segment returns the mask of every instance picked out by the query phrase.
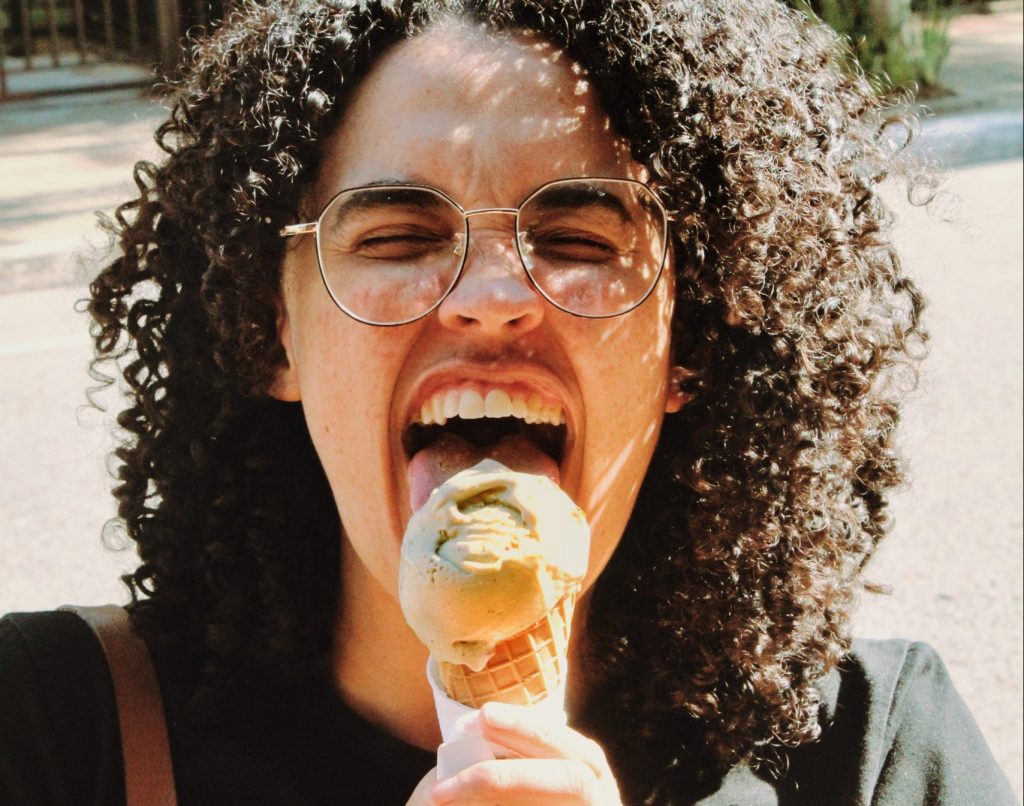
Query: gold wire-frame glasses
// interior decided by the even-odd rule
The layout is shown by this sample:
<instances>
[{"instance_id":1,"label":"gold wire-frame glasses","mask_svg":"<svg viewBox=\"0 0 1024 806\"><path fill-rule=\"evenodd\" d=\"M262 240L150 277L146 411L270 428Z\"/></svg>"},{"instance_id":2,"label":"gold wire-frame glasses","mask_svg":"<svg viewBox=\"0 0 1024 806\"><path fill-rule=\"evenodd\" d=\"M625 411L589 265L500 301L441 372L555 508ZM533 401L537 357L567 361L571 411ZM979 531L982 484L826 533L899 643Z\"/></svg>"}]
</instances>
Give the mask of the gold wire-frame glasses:
<instances>
[{"instance_id":1,"label":"gold wire-frame glasses","mask_svg":"<svg viewBox=\"0 0 1024 806\"><path fill-rule=\"evenodd\" d=\"M458 282L467 261L471 217L494 214L515 216L515 249L530 282L537 292L560 310L585 318L609 318L629 313L649 298L662 274L669 249L669 215L656 193L641 181L611 177L575 177L550 181L531 192L517 207L464 208L444 191L427 185L389 182L345 188L330 199L314 221L284 226L279 233L283 238L314 233L319 270L325 287L337 307L357 321L373 326L395 326L417 321L439 307Z\"/></svg>"}]
</instances>

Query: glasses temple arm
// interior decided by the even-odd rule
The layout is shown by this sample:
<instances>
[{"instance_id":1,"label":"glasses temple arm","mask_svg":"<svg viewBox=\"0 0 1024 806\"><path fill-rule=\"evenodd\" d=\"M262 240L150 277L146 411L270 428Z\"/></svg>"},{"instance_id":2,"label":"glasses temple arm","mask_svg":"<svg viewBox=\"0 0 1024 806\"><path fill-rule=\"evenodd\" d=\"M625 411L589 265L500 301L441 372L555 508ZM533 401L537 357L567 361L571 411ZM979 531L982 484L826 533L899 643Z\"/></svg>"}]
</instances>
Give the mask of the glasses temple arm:
<instances>
[{"instance_id":1,"label":"glasses temple arm","mask_svg":"<svg viewBox=\"0 0 1024 806\"><path fill-rule=\"evenodd\" d=\"M310 222L283 226L279 231L279 237L288 237L315 232L316 228L316 222Z\"/></svg>"}]
</instances>

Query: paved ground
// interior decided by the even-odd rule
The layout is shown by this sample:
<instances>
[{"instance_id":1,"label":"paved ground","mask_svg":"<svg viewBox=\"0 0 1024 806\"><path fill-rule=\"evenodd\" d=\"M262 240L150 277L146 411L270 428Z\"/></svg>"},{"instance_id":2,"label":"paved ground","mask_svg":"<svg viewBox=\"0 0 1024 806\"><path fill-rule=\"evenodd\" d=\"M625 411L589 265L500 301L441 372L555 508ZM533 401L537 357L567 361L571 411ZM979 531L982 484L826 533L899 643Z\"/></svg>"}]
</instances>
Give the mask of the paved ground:
<instances>
[{"instance_id":1,"label":"paved ground","mask_svg":"<svg viewBox=\"0 0 1024 806\"><path fill-rule=\"evenodd\" d=\"M81 283L89 271L79 269L77 254L83 245L105 243L95 226L97 209L110 214L118 203L129 198L133 189L130 166L138 159L154 158L158 153L151 134L165 115L158 103L148 100L136 90L74 95L0 105L0 176L5 177L0 189L0 293Z\"/></svg>"},{"instance_id":2,"label":"paved ground","mask_svg":"<svg viewBox=\"0 0 1024 806\"><path fill-rule=\"evenodd\" d=\"M895 500L895 531L869 571L869 577L893 586L892 596L866 598L856 621L859 635L918 637L938 647L1021 798L1022 792L1022 438L1022 300L1021 2L999 2L996 15L961 18L954 26L955 44L944 80L960 94L933 102L940 116L926 123L926 142L954 165L943 198L928 212L908 207L895 187L890 194L900 212L902 249L930 299L931 352L919 388L910 401L903 441L913 463L913 483ZM83 295L89 260L104 241L93 233L94 209L108 210L131 191L130 163L155 153L150 134L163 112L145 97L121 91L0 106L0 358L0 512L6 525L0 534L0 610L49 608L67 601L83 603L125 600L117 575L134 564L130 551L109 552L101 544L104 523L113 515L105 459L111 443L111 416L83 407L89 349L84 317L74 312L74 302Z\"/></svg>"},{"instance_id":3,"label":"paved ground","mask_svg":"<svg viewBox=\"0 0 1024 806\"><path fill-rule=\"evenodd\" d=\"M66 53L61 55L55 67L48 56L35 57L32 70L25 70L23 58L8 58L5 62L7 73L7 98L37 97L41 95L65 95L79 91L87 91L99 86L111 89L143 86L152 83L155 68L133 63L104 61L98 54L88 54L84 64L77 53Z\"/></svg>"},{"instance_id":4,"label":"paved ground","mask_svg":"<svg viewBox=\"0 0 1024 806\"><path fill-rule=\"evenodd\" d=\"M1021 798L1022 786L1022 640L1022 439L1022 264L1022 161L1018 159L962 169L950 176L948 208L957 218L948 224L921 210L900 203L902 253L929 298L928 324L933 336L918 388L909 402L901 444L912 462L912 482L894 501L895 529L866 574L868 578L892 586L892 596L866 596L856 620L856 633L863 636L918 638L938 647Z\"/></svg>"},{"instance_id":5,"label":"paved ground","mask_svg":"<svg viewBox=\"0 0 1024 806\"><path fill-rule=\"evenodd\" d=\"M924 102L938 113L957 114L1005 109L1021 110L1021 29L1024 24L1024 4L1019 0L998 0L989 4L993 13L961 15L952 21L950 33L954 44L940 74L941 83L950 90L949 94L928 99Z\"/></svg>"}]
</instances>

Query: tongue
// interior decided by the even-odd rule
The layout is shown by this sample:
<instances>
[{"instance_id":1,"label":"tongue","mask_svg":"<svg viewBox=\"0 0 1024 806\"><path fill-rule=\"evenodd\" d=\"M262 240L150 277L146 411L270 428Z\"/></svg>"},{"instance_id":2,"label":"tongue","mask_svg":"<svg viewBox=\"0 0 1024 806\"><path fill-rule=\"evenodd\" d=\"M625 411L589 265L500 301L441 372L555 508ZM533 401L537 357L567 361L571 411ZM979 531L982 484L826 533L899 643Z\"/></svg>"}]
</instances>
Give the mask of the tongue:
<instances>
[{"instance_id":1,"label":"tongue","mask_svg":"<svg viewBox=\"0 0 1024 806\"><path fill-rule=\"evenodd\" d=\"M426 501L432 491L456 473L473 466L485 458L494 459L514 471L548 476L556 485L559 481L559 469L553 459L522 435L508 435L493 445L481 448L454 434L443 434L436 442L416 453L409 462L408 473L411 506L414 511L419 509Z\"/></svg>"}]
</instances>

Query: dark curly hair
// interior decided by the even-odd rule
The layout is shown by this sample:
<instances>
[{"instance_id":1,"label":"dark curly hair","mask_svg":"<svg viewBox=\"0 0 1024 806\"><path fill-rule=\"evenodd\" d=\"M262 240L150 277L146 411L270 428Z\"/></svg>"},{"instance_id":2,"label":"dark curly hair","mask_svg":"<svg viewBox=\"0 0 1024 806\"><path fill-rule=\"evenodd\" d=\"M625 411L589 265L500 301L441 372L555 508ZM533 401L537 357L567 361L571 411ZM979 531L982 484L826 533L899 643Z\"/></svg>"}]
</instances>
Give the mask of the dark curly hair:
<instances>
[{"instance_id":1,"label":"dark curly hair","mask_svg":"<svg viewBox=\"0 0 1024 806\"><path fill-rule=\"evenodd\" d=\"M96 378L110 384L114 366L128 381L130 404L120 416L119 518L140 552L141 564L130 578L136 619L154 646L174 649L195 670L197 703L263 685L289 685L326 673L339 581L338 514L297 405L272 401L265 393L284 357L275 325L280 298L281 226L296 221L300 196L318 172L320 144L335 125L347 94L388 46L450 16L484 23L493 31L533 30L587 68L611 116L671 212L678 278L674 336L676 359L691 370L692 403L668 418L625 536L594 590L589 627L606 719L591 725L624 778L624 790L655 798L686 754L723 766L742 760L784 766L786 750L820 735L818 681L849 649L849 616L862 568L887 530L886 493L902 479L892 437L898 420L899 374L923 342L920 294L903 271L887 234L891 217L877 193L895 161L881 105L864 79L842 70L835 36L771 0L623 0L436 0L271 0L232 11L215 35L193 46L186 77L174 85L173 110L157 135L166 159L136 166L137 199L120 206L112 224L123 252L91 285Z\"/></svg>"}]
</instances>

